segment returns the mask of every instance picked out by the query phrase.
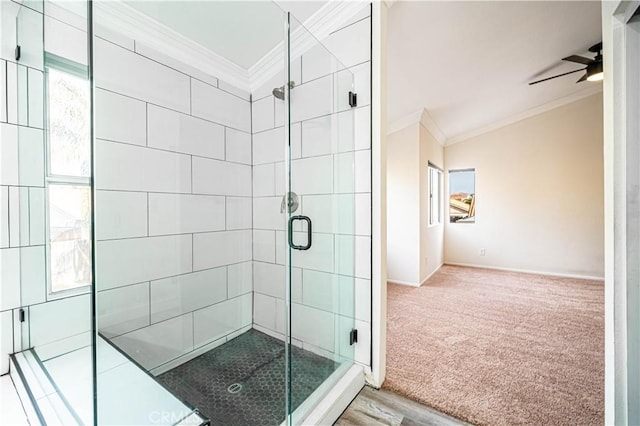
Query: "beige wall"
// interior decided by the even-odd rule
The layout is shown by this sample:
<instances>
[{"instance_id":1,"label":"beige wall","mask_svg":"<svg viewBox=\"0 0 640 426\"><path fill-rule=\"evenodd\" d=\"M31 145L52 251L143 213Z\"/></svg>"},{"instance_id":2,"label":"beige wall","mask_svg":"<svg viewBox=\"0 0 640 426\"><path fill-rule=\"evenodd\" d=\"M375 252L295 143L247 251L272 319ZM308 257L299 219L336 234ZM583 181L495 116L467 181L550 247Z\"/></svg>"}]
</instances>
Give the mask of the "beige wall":
<instances>
[{"instance_id":1,"label":"beige wall","mask_svg":"<svg viewBox=\"0 0 640 426\"><path fill-rule=\"evenodd\" d=\"M416 124L387 136L387 274L390 281L413 283L417 283L420 271L420 264L419 260L420 250L419 216L420 212L419 181L419 126Z\"/></svg>"},{"instance_id":2,"label":"beige wall","mask_svg":"<svg viewBox=\"0 0 640 426\"><path fill-rule=\"evenodd\" d=\"M603 142L602 95L598 94L445 148L445 169L476 168L476 224L445 224L445 262L583 276L604 277ZM485 257L479 254L481 247L487 251Z\"/></svg>"},{"instance_id":3,"label":"beige wall","mask_svg":"<svg viewBox=\"0 0 640 426\"><path fill-rule=\"evenodd\" d=\"M442 264L444 229L443 224L428 228L427 199L426 195L428 186L427 165L429 161L443 169L443 148L421 124L415 124L388 136L387 155L387 255L388 279L393 282L418 286Z\"/></svg>"},{"instance_id":4,"label":"beige wall","mask_svg":"<svg viewBox=\"0 0 640 426\"><path fill-rule=\"evenodd\" d=\"M429 186L428 177L428 170L427 166L429 162L444 170L444 150L442 146L431 134L427 129L420 125L419 133L420 151L420 188L421 210L420 219L421 241L420 284L425 280L442 265L444 257L444 221L446 210L443 213L443 223L429 227L428 222L429 213L428 210L428 190ZM443 193L443 207L445 204L446 198ZM443 172L443 181L445 176ZM444 187L440 188L444 191Z\"/></svg>"}]
</instances>

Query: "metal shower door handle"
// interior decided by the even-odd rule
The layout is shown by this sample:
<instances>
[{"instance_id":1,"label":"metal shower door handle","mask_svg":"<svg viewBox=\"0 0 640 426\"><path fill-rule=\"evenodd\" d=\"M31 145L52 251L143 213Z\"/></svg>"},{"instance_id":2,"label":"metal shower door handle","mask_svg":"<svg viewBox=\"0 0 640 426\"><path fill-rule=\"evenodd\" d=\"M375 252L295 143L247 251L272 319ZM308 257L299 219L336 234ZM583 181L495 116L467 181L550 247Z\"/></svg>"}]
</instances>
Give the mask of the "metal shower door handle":
<instances>
[{"instance_id":1,"label":"metal shower door handle","mask_svg":"<svg viewBox=\"0 0 640 426\"><path fill-rule=\"evenodd\" d=\"M297 250L307 250L311 247L312 241L312 224L311 220L308 216L299 215L295 216L291 216L289 219L288 238L290 247ZM293 224L295 220L299 220L307 222L307 245L296 245L293 241Z\"/></svg>"}]
</instances>

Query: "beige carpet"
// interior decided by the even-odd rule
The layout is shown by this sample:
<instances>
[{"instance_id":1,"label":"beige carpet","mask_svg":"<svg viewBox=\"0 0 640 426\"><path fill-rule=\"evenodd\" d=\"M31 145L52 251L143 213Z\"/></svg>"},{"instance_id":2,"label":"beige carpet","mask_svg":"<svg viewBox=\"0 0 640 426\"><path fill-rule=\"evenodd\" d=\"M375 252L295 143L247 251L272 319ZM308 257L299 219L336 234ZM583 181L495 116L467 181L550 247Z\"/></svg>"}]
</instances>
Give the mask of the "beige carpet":
<instances>
[{"instance_id":1,"label":"beige carpet","mask_svg":"<svg viewBox=\"0 0 640 426\"><path fill-rule=\"evenodd\" d=\"M388 299L387 373L384 387L448 414L475 424L498 425L603 425L604 419L604 282L449 266L445 265L420 288L388 284Z\"/></svg>"}]
</instances>

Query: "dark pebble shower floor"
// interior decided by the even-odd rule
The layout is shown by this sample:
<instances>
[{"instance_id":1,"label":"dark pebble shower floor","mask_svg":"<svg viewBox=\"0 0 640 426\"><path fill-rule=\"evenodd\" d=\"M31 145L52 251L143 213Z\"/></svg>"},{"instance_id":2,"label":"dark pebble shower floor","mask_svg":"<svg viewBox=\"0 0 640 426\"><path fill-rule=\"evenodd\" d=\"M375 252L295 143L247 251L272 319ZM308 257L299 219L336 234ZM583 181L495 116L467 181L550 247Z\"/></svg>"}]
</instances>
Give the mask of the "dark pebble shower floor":
<instances>
[{"instance_id":1,"label":"dark pebble shower floor","mask_svg":"<svg viewBox=\"0 0 640 426\"><path fill-rule=\"evenodd\" d=\"M212 425L278 425L284 421L286 416L285 397L285 347L284 342L252 329L228 342L173 369L158 376L157 379L178 397L195 406L203 416L210 419ZM334 361L296 347L292 347L292 401L294 410L323 382L336 370L339 364Z\"/></svg>"}]
</instances>

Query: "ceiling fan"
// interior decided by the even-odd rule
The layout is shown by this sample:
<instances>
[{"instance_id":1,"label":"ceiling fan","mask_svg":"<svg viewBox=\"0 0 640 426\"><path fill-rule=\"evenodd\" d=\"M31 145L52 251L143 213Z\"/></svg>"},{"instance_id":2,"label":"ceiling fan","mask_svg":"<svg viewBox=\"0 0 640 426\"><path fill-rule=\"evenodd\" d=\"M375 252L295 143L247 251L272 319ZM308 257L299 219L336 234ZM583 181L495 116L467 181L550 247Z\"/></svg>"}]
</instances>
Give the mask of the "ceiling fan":
<instances>
[{"instance_id":1,"label":"ceiling fan","mask_svg":"<svg viewBox=\"0 0 640 426\"><path fill-rule=\"evenodd\" d=\"M586 67L554 76L532 82L528 85L532 85L574 73L586 70L586 73L575 83L578 83L586 80L591 81L601 81L603 78L602 46L602 41L589 48L589 51L595 53L595 57L591 59L576 55L572 55L562 59L562 60L586 65Z\"/></svg>"}]
</instances>

